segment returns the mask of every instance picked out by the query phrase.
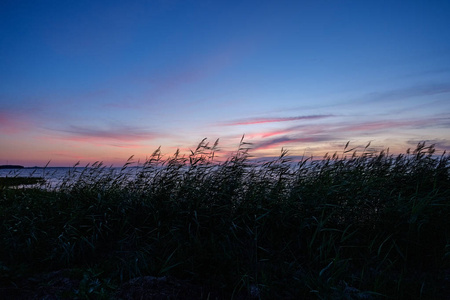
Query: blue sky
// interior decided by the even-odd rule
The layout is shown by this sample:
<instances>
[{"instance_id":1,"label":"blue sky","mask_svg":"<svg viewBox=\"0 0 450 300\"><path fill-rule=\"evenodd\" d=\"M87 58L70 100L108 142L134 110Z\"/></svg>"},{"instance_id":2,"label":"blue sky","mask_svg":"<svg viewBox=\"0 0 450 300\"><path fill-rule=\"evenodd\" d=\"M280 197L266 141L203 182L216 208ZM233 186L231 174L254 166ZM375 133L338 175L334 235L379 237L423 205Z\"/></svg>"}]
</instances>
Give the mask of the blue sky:
<instances>
[{"instance_id":1,"label":"blue sky","mask_svg":"<svg viewBox=\"0 0 450 300\"><path fill-rule=\"evenodd\" d=\"M99 160L120 165L131 155L143 159L161 145L164 153L171 154L178 148L185 152L205 137L212 141L218 138L224 155L236 148L243 133L252 144L254 156L274 156L284 147L294 155L321 155L325 152L341 150L347 141L356 146L371 143L378 150L389 146L392 151L402 152L421 141L435 143L440 150L450 149L450 1L190 1L2 1L0 7L0 164L42 165L51 160L54 166Z\"/></svg>"}]
</instances>

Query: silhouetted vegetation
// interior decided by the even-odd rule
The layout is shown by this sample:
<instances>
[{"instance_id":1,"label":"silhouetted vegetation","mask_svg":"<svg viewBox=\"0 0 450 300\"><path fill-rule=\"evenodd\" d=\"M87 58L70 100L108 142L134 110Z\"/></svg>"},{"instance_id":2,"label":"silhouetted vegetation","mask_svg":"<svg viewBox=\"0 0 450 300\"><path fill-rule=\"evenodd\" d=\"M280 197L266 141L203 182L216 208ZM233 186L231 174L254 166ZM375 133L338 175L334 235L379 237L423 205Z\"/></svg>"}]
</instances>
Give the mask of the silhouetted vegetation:
<instances>
[{"instance_id":1,"label":"silhouetted vegetation","mask_svg":"<svg viewBox=\"0 0 450 300\"><path fill-rule=\"evenodd\" d=\"M399 155L392 155L385 151L375 153L363 150L359 154L346 146L342 153L326 156L321 160L306 158L294 164L283 149L279 157L268 162L258 163L249 160L249 145L242 141L238 151L224 162L214 163L217 143L210 145L204 140L188 157L177 153L165 159L158 148L139 168L131 168L131 159L119 173L97 162L80 173L74 170L56 188L0 189L0 277L3 294L25 298L45 293L64 298L138 298L149 299L218 298L231 299L444 299L450 292L450 190L449 155L436 156L434 147L420 143L415 150Z\"/></svg>"},{"instance_id":2,"label":"silhouetted vegetation","mask_svg":"<svg viewBox=\"0 0 450 300\"><path fill-rule=\"evenodd\" d=\"M15 186L28 185L32 185L44 183L44 179L41 177L20 177L17 176L13 177L0 177L0 188Z\"/></svg>"}]
</instances>

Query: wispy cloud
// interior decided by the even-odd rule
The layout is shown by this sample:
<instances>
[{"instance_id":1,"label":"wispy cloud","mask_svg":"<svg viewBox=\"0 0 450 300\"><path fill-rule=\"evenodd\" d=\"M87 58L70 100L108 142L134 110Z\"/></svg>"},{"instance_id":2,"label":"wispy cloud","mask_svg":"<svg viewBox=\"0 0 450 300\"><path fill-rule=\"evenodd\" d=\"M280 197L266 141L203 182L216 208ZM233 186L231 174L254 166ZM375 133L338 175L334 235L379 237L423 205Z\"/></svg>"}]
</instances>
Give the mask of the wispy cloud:
<instances>
[{"instance_id":1,"label":"wispy cloud","mask_svg":"<svg viewBox=\"0 0 450 300\"><path fill-rule=\"evenodd\" d=\"M176 93L180 93L183 89L200 84L203 81L220 74L224 70L241 60L251 52L252 48L252 42L247 39L228 40L226 44L219 45L215 48L211 49L200 49L196 52L187 54L182 59L168 63L164 63L159 69L145 67L134 72L129 76L123 77L121 81L128 82L142 90L144 94L135 101L141 104L151 103L151 105L160 104L168 104L164 99L169 94ZM185 103L185 100L179 102L179 105Z\"/></svg>"},{"instance_id":2,"label":"wispy cloud","mask_svg":"<svg viewBox=\"0 0 450 300\"><path fill-rule=\"evenodd\" d=\"M405 87L391 89L387 89L383 91L374 91L344 99L335 99L337 101L320 103L309 103L294 107L291 107L284 109L277 110L276 112L281 113L296 111L303 111L308 110L313 111L319 109L335 109L338 105L341 110L345 108L353 108L357 105L362 104L380 104L384 105L387 102L409 99L413 99L417 97L431 97L450 93L450 82L427 82ZM422 104L416 105L413 103L409 103L402 111L409 110L413 110L422 106ZM427 101L423 106L429 106L432 104Z\"/></svg>"},{"instance_id":3,"label":"wispy cloud","mask_svg":"<svg viewBox=\"0 0 450 300\"><path fill-rule=\"evenodd\" d=\"M418 129L429 128L446 128L450 127L450 123L448 117L444 116L436 116L427 118L396 120L391 120L387 119L371 121L351 120L340 120L335 122L331 122L308 125L305 124L283 128L271 131L265 131L254 133L248 136L252 138L254 150L263 150L282 147L287 145L298 147L305 143L330 142L335 142L341 140L351 140L357 137L366 137L375 138L381 135L394 134L399 131L404 132L410 131L413 132ZM435 143L442 148L449 149L447 140L440 140Z\"/></svg>"},{"instance_id":4,"label":"wispy cloud","mask_svg":"<svg viewBox=\"0 0 450 300\"><path fill-rule=\"evenodd\" d=\"M394 89L382 92L374 92L362 97L356 102L389 101L401 100L403 99L416 97L427 96L431 96L441 94L450 93L450 82L446 82L444 83L426 83L403 88Z\"/></svg>"},{"instance_id":5,"label":"wispy cloud","mask_svg":"<svg viewBox=\"0 0 450 300\"><path fill-rule=\"evenodd\" d=\"M31 127L32 126L30 121L24 116L22 114L9 112L4 112L0 111L0 132L4 133L5 134L14 134L25 131Z\"/></svg>"},{"instance_id":6,"label":"wispy cloud","mask_svg":"<svg viewBox=\"0 0 450 300\"><path fill-rule=\"evenodd\" d=\"M252 118L239 120L227 123L225 125L231 126L242 125L250 125L267 123L284 122L292 121L305 120L314 120L328 118L334 116L330 114L331 115L312 115L306 116L284 117L280 117L258 118Z\"/></svg>"},{"instance_id":7,"label":"wispy cloud","mask_svg":"<svg viewBox=\"0 0 450 300\"><path fill-rule=\"evenodd\" d=\"M325 124L303 125L286 128L283 132L300 133L311 135L330 133L334 133L344 135L357 133L372 134L382 131L381 132L391 131L399 129L418 129L426 127L448 127L450 123L448 118L444 117L430 117L428 118L398 120L383 119L374 121L343 121ZM265 133L267 136L269 133Z\"/></svg>"},{"instance_id":8,"label":"wispy cloud","mask_svg":"<svg viewBox=\"0 0 450 300\"><path fill-rule=\"evenodd\" d=\"M252 138L267 138L275 136L291 134L296 134L303 133L301 134L311 135L324 134L331 131L335 125L328 123L326 124L300 125L293 126L279 129L259 132L246 135Z\"/></svg>"},{"instance_id":9,"label":"wispy cloud","mask_svg":"<svg viewBox=\"0 0 450 300\"><path fill-rule=\"evenodd\" d=\"M266 138L278 135L286 134L292 131L293 130L286 129L285 130L281 130L271 131L261 133L261 137L264 138Z\"/></svg>"},{"instance_id":10,"label":"wispy cloud","mask_svg":"<svg viewBox=\"0 0 450 300\"><path fill-rule=\"evenodd\" d=\"M65 134L59 138L61 139L80 142L92 142L98 144L107 143L113 146L122 147L133 147L128 143L134 143L152 140L160 136L160 135L146 129L128 126L119 125L115 125L103 128L92 128L72 125L66 129L56 130Z\"/></svg>"},{"instance_id":11,"label":"wispy cloud","mask_svg":"<svg viewBox=\"0 0 450 300\"><path fill-rule=\"evenodd\" d=\"M336 137L324 135L318 135L320 136L306 137L294 137L284 136L276 138L268 139L264 140L253 145L252 149L257 150L269 149L282 147L287 144L310 143L329 141L336 140Z\"/></svg>"},{"instance_id":12,"label":"wispy cloud","mask_svg":"<svg viewBox=\"0 0 450 300\"><path fill-rule=\"evenodd\" d=\"M360 132L371 133L376 132L382 130L391 129L408 128L414 128L423 126L434 125L435 119L420 119L416 120L405 120L401 121L393 120L384 120L367 122L355 123L342 126L339 126L334 130L342 133L353 132Z\"/></svg>"}]
</instances>

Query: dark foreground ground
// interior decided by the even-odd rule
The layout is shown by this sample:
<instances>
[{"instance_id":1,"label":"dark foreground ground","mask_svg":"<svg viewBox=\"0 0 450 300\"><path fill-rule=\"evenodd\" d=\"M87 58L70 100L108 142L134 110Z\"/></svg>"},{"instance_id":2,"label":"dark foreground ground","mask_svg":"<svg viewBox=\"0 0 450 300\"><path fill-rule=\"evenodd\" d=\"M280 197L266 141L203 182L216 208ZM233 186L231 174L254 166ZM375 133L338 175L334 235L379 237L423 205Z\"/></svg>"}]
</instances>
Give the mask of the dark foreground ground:
<instances>
[{"instance_id":1,"label":"dark foreground ground","mask_svg":"<svg viewBox=\"0 0 450 300\"><path fill-rule=\"evenodd\" d=\"M213 288L191 283L185 280L181 280L168 276L157 277L149 276L136 277L118 286L108 285L104 286L98 281L89 282L85 277L80 278L74 274L77 271L67 269L44 274L40 274L31 278L23 279L16 287L6 287L2 289L1 299L101 299L185 299L191 300L198 299L222 299L226 297ZM257 299L257 295L250 295L242 292L235 295L234 299Z\"/></svg>"},{"instance_id":2,"label":"dark foreground ground","mask_svg":"<svg viewBox=\"0 0 450 300\"><path fill-rule=\"evenodd\" d=\"M143 166L140 173L131 180L126 175L128 162L120 174L109 172L98 163L86 169L82 174L72 174L57 188L46 189L38 182L35 188L4 184L0 189L0 298L7 299L444 299L450 299L450 167L448 155L437 155L433 146L418 145L417 149L395 157L385 152L354 154L350 149L314 162L305 160L293 165L284 151L278 159L258 165L250 163L245 145L229 160L218 165L212 163L213 148L202 142L190 157L174 156L164 160L158 150Z\"/></svg>"}]
</instances>

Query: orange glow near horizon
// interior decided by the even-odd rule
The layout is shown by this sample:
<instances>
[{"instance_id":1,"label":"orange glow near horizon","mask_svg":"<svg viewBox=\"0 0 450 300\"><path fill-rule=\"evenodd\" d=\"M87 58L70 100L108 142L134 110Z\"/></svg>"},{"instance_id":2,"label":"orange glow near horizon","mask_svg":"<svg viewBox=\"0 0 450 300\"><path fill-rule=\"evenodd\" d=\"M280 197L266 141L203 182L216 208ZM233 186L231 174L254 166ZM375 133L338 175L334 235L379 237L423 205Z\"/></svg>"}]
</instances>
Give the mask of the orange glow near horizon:
<instances>
[{"instance_id":1,"label":"orange glow near horizon","mask_svg":"<svg viewBox=\"0 0 450 300\"><path fill-rule=\"evenodd\" d=\"M7 1L0 6L0 23L5 47L0 47L0 164L16 164L28 166L71 166L79 161L84 165L98 161L121 167L132 154L135 161L144 161L158 146L167 158L178 149L187 156L205 136L211 144L220 137L217 160L227 158L238 149L240 139L244 133L252 158L277 157L283 147L295 158L304 155L321 157L326 153L340 153L346 142L362 147L371 141L373 150L389 148L391 153L403 153L421 141L436 145L437 151L450 150L450 37L446 28L450 28L450 5L444 1L431 5L424 1L410 2L406 11L402 0L382 4L371 1L315 3L305 5L302 1L272 2L243 1L237 5L216 1L137 1L130 5L119 2L85 2Z\"/></svg>"},{"instance_id":2,"label":"orange glow near horizon","mask_svg":"<svg viewBox=\"0 0 450 300\"><path fill-rule=\"evenodd\" d=\"M29 167L37 166L41 167L48 164L51 167L69 167L79 163L81 167L101 160L105 165L112 165L116 167L123 166L132 155L134 163L142 163L146 161L159 146L138 147L131 150L127 148L120 148L111 146L105 147L81 147L81 149L70 149L70 145L68 148L63 148L59 151L54 150L50 150L40 147L31 151L24 149L19 151L11 150L7 152L2 151L2 157L10 157L6 160L0 161L0 164L17 164ZM321 159L326 153L331 154L336 153L341 156L344 155L344 142L331 145L327 142L314 142L314 140L301 139L282 141L274 143L255 145L248 145L249 149L249 159L274 158L279 156L282 149L288 150L288 155L296 159L300 157L308 157L312 156L315 159ZM389 148L389 153L394 155L405 153L408 148L414 149L416 145L406 145L395 143L388 145L380 145L373 141L370 148L376 152ZM218 149L215 153L215 162L222 162L236 153L238 147L230 147L224 148L219 145ZM360 142L350 142L349 148L356 147L357 154L361 154L369 141L362 141ZM161 153L164 160L173 156L176 150L174 147L161 147ZM184 157L188 158L195 149L195 147L180 149L180 157ZM350 157L353 152L345 154ZM442 153L442 149L438 149L438 153ZM292 145L299 143L296 147Z\"/></svg>"}]
</instances>

